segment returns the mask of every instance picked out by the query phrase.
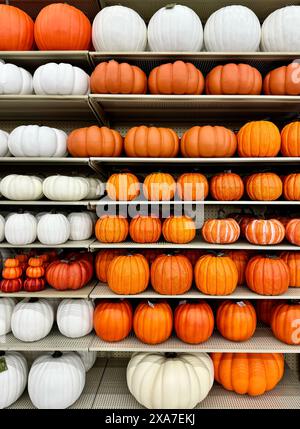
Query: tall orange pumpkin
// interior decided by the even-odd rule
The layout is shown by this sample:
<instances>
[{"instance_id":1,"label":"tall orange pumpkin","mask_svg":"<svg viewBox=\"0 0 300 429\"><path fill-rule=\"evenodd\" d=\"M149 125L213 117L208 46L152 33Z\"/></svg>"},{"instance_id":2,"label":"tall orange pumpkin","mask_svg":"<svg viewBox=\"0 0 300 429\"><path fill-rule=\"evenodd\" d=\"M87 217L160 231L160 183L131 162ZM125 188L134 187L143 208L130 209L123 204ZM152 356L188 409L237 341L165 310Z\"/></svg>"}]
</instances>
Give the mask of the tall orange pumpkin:
<instances>
[{"instance_id":1,"label":"tall orange pumpkin","mask_svg":"<svg viewBox=\"0 0 300 429\"><path fill-rule=\"evenodd\" d=\"M115 173L110 176L107 181L106 185L106 189L108 197L113 200L120 201L131 201L137 197L140 193L139 180L134 174L130 173Z\"/></svg>"},{"instance_id":2,"label":"tall orange pumpkin","mask_svg":"<svg viewBox=\"0 0 300 429\"><path fill-rule=\"evenodd\" d=\"M300 157L300 122L296 121L288 124L282 129L281 134L281 152L283 156L288 157Z\"/></svg>"},{"instance_id":3,"label":"tall orange pumpkin","mask_svg":"<svg viewBox=\"0 0 300 429\"><path fill-rule=\"evenodd\" d=\"M199 173L185 173L180 175L177 181L177 192L181 200L190 201L196 201L203 200L207 197L209 189L208 181L204 175Z\"/></svg>"},{"instance_id":4,"label":"tall orange pumpkin","mask_svg":"<svg viewBox=\"0 0 300 429\"><path fill-rule=\"evenodd\" d=\"M34 24L30 16L20 9L16 7L5 4L0 4L0 51L27 51L32 50L34 38Z\"/></svg>"},{"instance_id":5,"label":"tall orange pumpkin","mask_svg":"<svg viewBox=\"0 0 300 429\"><path fill-rule=\"evenodd\" d=\"M143 187L143 191L145 196L148 200L155 201L159 201L172 200L174 197L176 189L176 183L174 179L170 174L166 173L162 173L152 173L146 176L144 182Z\"/></svg>"},{"instance_id":6,"label":"tall orange pumpkin","mask_svg":"<svg viewBox=\"0 0 300 429\"><path fill-rule=\"evenodd\" d=\"M300 246L300 218L294 218L296 219L292 219L287 223L286 228L286 237L289 242L297 246Z\"/></svg>"},{"instance_id":7,"label":"tall orange pumpkin","mask_svg":"<svg viewBox=\"0 0 300 429\"><path fill-rule=\"evenodd\" d=\"M100 250L97 254L95 260L95 272L97 277L100 282L107 283L107 274L108 268L111 262L115 257L120 255L123 253L122 250L116 249L112 249L108 250Z\"/></svg>"},{"instance_id":8,"label":"tall orange pumpkin","mask_svg":"<svg viewBox=\"0 0 300 429\"><path fill-rule=\"evenodd\" d=\"M120 216L103 216L97 220L95 227L95 234L97 239L102 242L107 243L115 243L125 241L127 237L129 229L129 225L127 219Z\"/></svg>"},{"instance_id":9,"label":"tall orange pumpkin","mask_svg":"<svg viewBox=\"0 0 300 429\"><path fill-rule=\"evenodd\" d=\"M88 50L91 42L91 24L85 14L78 9L65 3L55 3L44 7L37 16L34 27L34 33L35 41L39 50Z\"/></svg>"},{"instance_id":10,"label":"tall orange pumpkin","mask_svg":"<svg viewBox=\"0 0 300 429\"><path fill-rule=\"evenodd\" d=\"M261 93L262 87L262 77L260 72L255 68L247 64L240 64L228 63L230 64L220 65L215 67L210 71L206 77L206 94L227 95L257 95Z\"/></svg>"},{"instance_id":11,"label":"tall orange pumpkin","mask_svg":"<svg viewBox=\"0 0 300 429\"><path fill-rule=\"evenodd\" d=\"M148 86L151 94L163 94L170 95L168 94L183 95L197 95L202 94L204 87L204 78L200 70L197 69L193 64L180 61L175 61L177 62L164 64L156 67L151 71L148 80Z\"/></svg>"},{"instance_id":12,"label":"tall orange pumpkin","mask_svg":"<svg viewBox=\"0 0 300 429\"><path fill-rule=\"evenodd\" d=\"M300 174L298 173L293 173L295 174L290 174L285 177L283 181L283 195L286 200L293 201L300 201Z\"/></svg>"},{"instance_id":13,"label":"tall orange pumpkin","mask_svg":"<svg viewBox=\"0 0 300 429\"><path fill-rule=\"evenodd\" d=\"M132 328L133 315L131 303L127 300L113 301L102 300L95 308L93 318L94 328L97 336L98 336L103 340L109 342L114 342L121 341L128 336Z\"/></svg>"},{"instance_id":14,"label":"tall orange pumpkin","mask_svg":"<svg viewBox=\"0 0 300 429\"><path fill-rule=\"evenodd\" d=\"M280 254L280 258L284 260L288 267L289 268L290 280L289 286L292 287L300 287L300 253L298 252L284 252Z\"/></svg>"},{"instance_id":15,"label":"tall orange pumpkin","mask_svg":"<svg viewBox=\"0 0 300 429\"><path fill-rule=\"evenodd\" d=\"M268 73L264 79L263 87L264 94L269 95L300 95L300 83L298 78L300 70L300 65L295 62L286 66L282 66L273 70Z\"/></svg>"},{"instance_id":16,"label":"tall orange pumpkin","mask_svg":"<svg viewBox=\"0 0 300 429\"><path fill-rule=\"evenodd\" d=\"M228 244L233 243L237 241L240 235L240 228L238 224L235 220L231 218L225 219L209 219L204 222L202 229L202 233L203 239L207 242L217 244Z\"/></svg>"},{"instance_id":17,"label":"tall orange pumpkin","mask_svg":"<svg viewBox=\"0 0 300 429\"><path fill-rule=\"evenodd\" d=\"M277 300L271 299L260 299L258 300L257 301L256 308L256 312L258 320L269 326L270 326L272 317L273 310L275 309L277 305L284 303L284 300L280 300L276 299Z\"/></svg>"},{"instance_id":18,"label":"tall orange pumpkin","mask_svg":"<svg viewBox=\"0 0 300 429\"><path fill-rule=\"evenodd\" d=\"M273 173L257 173L250 176L247 180L246 189L247 189L247 193L251 200L268 201L273 201L278 199L282 195L283 187L282 182L280 178L277 174Z\"/></svg>"},{"instance_id":19,"label":"tall orange pumpkin","mask_svg":"<svg viewBox=\"0 0 300 429\"><path fill-rule=\"evenodd\" d=\"M210 192L213 198L217 200L224 201L236 201L241 199L244 193L244 185L243 181L240 176L234 173L230 172L227 172L219 174L213 176L210 182Z\"/></svg>"},{"instance_id":20,"label":"tall orange pumpkin","mask_svg":"<svg viewBox=\"0 0 300 429\"><path fill-rule=\"evenodd\" d=\"M240 157L275 157L279 153L281 145L281 138L279 130L277 126L271 122L267 121L253 121L245 124L239 131L237 135L238 141L238 152Z\"/></svg>"},{"instance_id":21,"label":"tall orange pumpkin","mask_svg":"<svg viewBox=\"0 0 300 429\"><path fill-rule=\"evenodd\" d=\"M238 272L238 285L244 285L245 283L245 272L246 268L249 258L249 254L247 251L239 250L235 250L237 251L232 251L226 252L227 256L229 256L234 262L237 268Z\"/></svg>"},{"instance_id":22,"label":"tall orange pumpkin","mask_svg":"<svg viewBox=\"0 0 300 429\"><path fill-rule=\"evenodd\" d=\"M285 343L291 345L300 345L300 304L280 304L274 308L271 318L271 328L273 333L276 338Z\"/></svg>"},{"instance_id":23,"label":"tall orange pumpkin","mask_svg":"<svg viewBox=\"0 0 300 429\"><path fill-rule=\"evenodd\" d=\"M103 62L97 65L91 75L90 84L92 93L101 94L145 94L147 90L147 78L143 70L136 66L125 63L119 63L116 61L112 60L107 62Z\"/></svg>"},{"instance_id":24,"label":"tall orange pumpkin","mask_svg":"<svg viewBox=\"0 0 300 429\"><path fill-rule=\"evenodd\" d=\"M245 229L245 234L246 238L250 243L260 245L267 245L278 244L282 242L285 236L285 229L282 223L276 219L271 219L267 220L261 219L257 219L249 221Z\"/></svg>"},{"instance_id":25,"label":"tall orange pumpkin","mask_svg":"<svg viewBox=\"0 0 300 429\"><path fill-rule=\"evenodd\" d=\"M74 157L117 157L121 155L123 147L123 139L119 132L106 127L99 127L94 125L89 127L79 128L72 131L68 136L67 143L69 153Z\"/></svg>"},{"instance_id":26,"label":"tall orange pumpkin","mask_svg":"<svg viewBox=\"0 0 300 429\"><path fill-rule=\"evenodd\" d=\"M161 223L160 219L154 216L137 216L131 220L129 228L129 232L132 240L138 243L154 243L158 241L161 235Z\"/></svg>"},{"instance_id":27,"label":"tall orange pumpkin","mask_svg":"<svg viewBox=\"0 0 300 429\"><path fill-rule=\"evenodd\" d=\"M171 216L165 220L163 224L162 231L164 237L167 242L182 244L187 243L191 241L195 238L196 234L196 228L195 223L192 218L185 216Z\"/></svg>"}]
</instances>

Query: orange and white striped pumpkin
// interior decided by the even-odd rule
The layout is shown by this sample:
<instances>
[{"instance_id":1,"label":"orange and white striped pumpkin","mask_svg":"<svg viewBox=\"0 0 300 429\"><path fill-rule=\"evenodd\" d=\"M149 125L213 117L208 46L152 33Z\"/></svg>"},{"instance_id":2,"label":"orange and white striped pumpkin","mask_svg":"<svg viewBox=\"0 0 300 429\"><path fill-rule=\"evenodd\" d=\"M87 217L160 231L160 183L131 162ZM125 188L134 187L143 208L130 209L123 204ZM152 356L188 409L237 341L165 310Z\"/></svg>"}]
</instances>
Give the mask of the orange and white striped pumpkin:
<instances>
[{"instance_id":1,"label":"orange and white striped pumpkin","mask_svg":"<svg viewBox=\"0 0 300 429\"><path fill-rule=\"evenodd\" d=\"M246 238L250 243L260 245L266 245L277 244L283 241L285 234L285 229L281 222L276 219L271 219L267 220L261 219L256 219L249 222L245 230L245 234Z\"/></svg>"},{"instance_id":2,"label":"orange and white striped pumpkin","mask_svg":"<svg viewBox=\"0 0 300 429\"><path fill-rule=\"evenodd\" d=\"M228 244L233 243L237 241L240 235L240 228L237 222L231 218L226 219L208 219L204 224L202 230L202 235L205 241L216 244Z\"/></svg>"}]
</instances>

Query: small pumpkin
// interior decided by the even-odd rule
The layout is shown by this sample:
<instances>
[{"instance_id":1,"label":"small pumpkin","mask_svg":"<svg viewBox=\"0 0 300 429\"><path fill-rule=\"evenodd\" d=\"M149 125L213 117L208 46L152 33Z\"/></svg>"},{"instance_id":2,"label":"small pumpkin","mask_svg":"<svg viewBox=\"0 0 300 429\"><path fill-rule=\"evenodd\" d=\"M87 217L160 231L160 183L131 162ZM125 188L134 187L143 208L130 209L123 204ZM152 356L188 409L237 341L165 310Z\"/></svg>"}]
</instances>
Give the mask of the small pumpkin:
<instances>
[{"instance_id":1,"label":"small pumpkin","mask_svg":"<svg viewBox=\"0 0 300 429\"><path fill-rule=\"evenodd\" d=\"M258 320L269 326L270 326L271 323L272 313L276 306L281 304L284 303L284 300L280 300L276 299L277 300L271 299L258 299L256 305L256 312Z\"/></svg>"},{"instance_id":2,"label":"small pumpkin","mask_svg":"<svg viewBox=\"0 0 300 429\"><path fill-rule=\"evenodd\" d=\"M300 66L297 62L293 62L287 66L282 66L270 71L266 76L263 83L263 88L264 94L269 95L300 95L300 83L298 78L300 70Z\"/></svg>"},{"instance_id":3,"label":"small pumpkin","mask_svg":"<svg viewBox=\"0 0 300 429\"><path fill-rule=\"evenodd\" d=\"M58 290L75 290L83 288L91 279L93 275L93 266L90 262L85 259L79 260L58 260L51 262L47 268L46 273L46 280L49 285Z\"/></svg>"},{"instance_id":4,"label":"small pumpkin","mask_svg":"<svg viewBox=\"0 0 300 429\"><path fill-rule=\"evenodd\" d=\"M45 279L43 278L29 278L25 279L23 287L25 291L30 292L35 292L40 291L45 289Z\"/></svg>"},{"instance_id":5,"label":"small pumpkin","mask_svg":"<svg viewBox=\"0 0 300 429\"><path fill-rule=\"evenodd\" d=\"M103 340L109 342L116 342L121 341L128 336L132 328L133 315L131 303L127 300L113 301L102 300L96 307L94 311L93 321L96 334L98 336Z\"/></svg>"},{"instance_id":6,"label":"small pumpkin","mask_svg":"<svg viewBox=\"0 0 300 429\"><path fill-rule=\"evenodd\" d=\"M140 192L139 185L139 181L137 177L133 174L129 173L117 173L110 176L107 181L106 185L106 189L108 197L113 200L120 201L131 201L137 197Z\"/></svg>"},{"instance_id":7,"label":"small pumpkin","mask_svg":"<svg viewBox=\"0 0 300 429\"><path fill-rule=\"evenodd\" d=\"M111 262L115 257L120 255L124 252L118 249L111 249L109 250L102 250L97 253L95 260L95 273L97 277L100 282L107 283L107 274L108 268Z\"/></svg>"},{"instance_id":8,"label":"small pumpkin","mask_svg":"<svg viewBox=\"0 0 300 429\"><path fill-rule=\"evenodd\" d=\"M300 287L300 254L297 252L284 252L280 254L280 258L284 260L288 267L289 268L290 280L289 286L292 287Z\"/></svg>"},{"instance_id":9,"label":"small pumpkin","mask_svg":"<svg viewBox=\"0 0 300 429\"><path fill-rule=\"evenodd\" d=\"M191 242L195 238L196 234L196 227L195 223L191 217L185 216L170 216L163 222L162 232L165 239L168 242L181 244Z\"/></svg>"},{"instance_id":10,"label":"small pumpkin","mask_svg":"<svg viewBox=\"0 0 300 429\"><path fill-rule=\"evenodd\" d=\"M267 245L278 244L282 242L285 236L285 229L282 223L276 219L271 219L267 220L261 219L257 219L249 221L245 229L245 236L248 241L252 244L263 245Z\"/></svg>"},{"instance_id":11,"label":"small pumpkin","mask_svg":"<svg viewBox=\"0 0 300 429\"><path fill-rule=\"evenodd\" d=\"M174 197L176 189L176 183L174 179L170 174L166 173L151 173L145 177L143 185L143 191L145 196L148 200L155 201L165 201L172 200Z\"/></svg>"},{"instance_id":12,"label":"small pumpkin","mask_svg":"<svg viewBox=\"0 0 300 429\"><path fill-rule=\"evenodd\" d=\"M26 270L26 275L31 278L39 278L44 276L45 272L45 270L43 266L43 261L41 258L37 257L33 258L30 258L29 261L29 265Z\"/></svg>"},{"instance_id":13,"label":"small pumpkin","mask_svg":"<svg viewBox=\"0 0 300 429\"><path fill-rule=\"evenodd\" d=\"M34 24L29 15L19 8L6 4L0 4L0 51L29 51L32 49L34 40Z\"/></svg>"},{"instance_id":14,"label":"small pumpkin","mask_svg":"<svg viewBox=\"0 0 300 429\"><path fill-rule=\"evenodd\" d=\"M281 134L281 152L284 157L300 157L300 122L296 121L288 124L282 129Z\"/></svg>"},{"instance_id":15,"label":"small pumpkin","mask_svg":"<svg viewBox=\"0 0 300 429\"><path fill-rule=\"evenodd\" d=\"M161 235L161 223L160 219L155 216L139 216L139 215L131 220L129 228L129 233L133 241L139 243L154 243L158 241Z\"/></svg>"},{"instance_id":16,"label":"small pumpkin","mask_svg":"<svg viewBox=\"0 0 300 429\"><path fill-rule=\"evenodd\" d=\"M278 175L274 173L257 173L250 176L247 180L246 189L247 193L251 200L266 201L273 201L278 199L282 195L283 187L282 181Z\"/></svg>"},{"instance_id":17,"label":"small pumpkin","mask_svg":"<svg viewBox=\"0 0 300 429\"><path fill-rule=\"evenodd\" d=\"M181 200L190 201L198 201L205 200L208 194L209 188L208 182L206 178L203 174L197 173L185 173L180 175L177 181L177 191L178 195Z\"/></svg>"},{"instance_id":18,"label":"small pumpkin","mask_svg":"<svg viewBox=\"0 0 300 429\"><path fill-rule=\"evenodd\" d=\"M210 192L212 196L215 200L226 201L237 201L241 199L244 193L244 185L243 181L240 176L234 173L228 172L223 173L219 174L213 176L210 182Z\"/></svg>"},{"instance_id":19,"label":"small pumpkin","mask_svg":"<svg viewBox=\"0 0 300 429\"><path fill-rule=\"evenodd\" d=\"M300 304L289 304L285 303L276 306L272 312L271 319L271 328L274 335L277 339L287 344L292 345L300 345L299 325L300 327Z\"/></svg>"},{"instance_id":20,"label":"small pumpkin","mask_svg":"<svg viewBox=\"0 0 300 429\"><path fill-rule=\"evenodd\" d=\"M242 157L276 157L280 151L281 143L281 138L279 129L274 123L267 121L253 121L245 124L239 131L237 135L238 143L238 154Z\"/></svg>"},{"instance_id":21,"label":"small pumpkin","mask_svg":"<svg viewBox=\"0 0 300 429\"><path fill-rule=\"evenodd\" d=\"M15 279L19 278L22 274L22 269L18 260L17 259L9 258L5 260L4 264L4 268L2 271L2 277L5 279Z\"/></svg>"},{"instance_id":22,"label":"small pumpkin","mask_svg":"<svg viewBox=\"0 0 300 429\"><path fill-rule=\"evenodd\" d=\"M21 278L17 278L15 279L5 279L1 280L0 285L0 290L5 293L12 293L19 292L23 287L23 282Z\"/></svg>"},{"instance_id":23,"label":"small pumpkin","mask_svg":"<svg viewBox=\"0 0 300 429\"><path fill-rule=\"evenodd\" d=\"M243 250L234 250L232 251L226 252L227 256L229 256L234 262L237 268L238 272L238 285L244 285L245 283L245 273L246 267L250 257L248 252Z\"/></svg>"},{"instance_id":24,"label":"small pumpkin","mask_svg":"<svg viewBox=\"0 0 300 429\"><path fill-rule=\"evenodd\" d=\"M300 246L300 219L298 218L294 218L296 219L292 219L287 223L285 231L286 233L286 237L289 242L297 246Z\"/></svg>"},{"instance_id":25,"label":"small pumpkin","mask_svg":"<svg viewBox=\"0 0 300 429\"><path fill-rule=\"evenodd\" d=\"M240 235L240 228L238 224L235 220L231 218L225 219L209 219L204 222L202 229L202 233L203 239L207 242L217 244L229 244L233 243L237 241Z\"/></svg>"},{"instance_id":26,"label":"small pumpkin","mask_svg":"<svg viewBox=\"0 0 300 429\"><path fill-rule=\"evenodd\" d=\"M285 177L283 181L283 195L286 200L293 201L300 201L300 174L298 173L293 173L295 174L290 174Z\"/></svg>"},{"instance_id":27,"label":"small pumpkin","mask_svg":"<svg viewBox=\"0 0 300 429\"><path fill-rule=\"evenodd\" d=\"M96 237L100 242L109 243L113 243L122 242L126 240L128 233L129 229L129 225L127 219L121 216L107 216L105 215L98 219L95 226L95 233Z\"/></svg>"}]
</instances>

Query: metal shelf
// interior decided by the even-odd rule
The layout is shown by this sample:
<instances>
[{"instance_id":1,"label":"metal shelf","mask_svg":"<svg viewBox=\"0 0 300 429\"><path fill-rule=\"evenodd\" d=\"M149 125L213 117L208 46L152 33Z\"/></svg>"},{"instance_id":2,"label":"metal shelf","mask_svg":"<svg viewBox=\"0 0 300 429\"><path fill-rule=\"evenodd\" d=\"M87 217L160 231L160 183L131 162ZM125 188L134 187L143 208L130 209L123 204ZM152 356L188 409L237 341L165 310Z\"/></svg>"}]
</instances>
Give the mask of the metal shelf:
<instances>
[{"instance_id":1,"label":"metal shelf","mask_svg":"<svg viewBox=\"0 0 300 429\"><path fill-rule=\"evenodd\" d=\"M57 245L49 245L43 244L39 242L35 242L30 244L21 246L19 245L13 245L6 242L4 242L0 243L0 248L61 248L78 248L89 249L90 246L94 239L90 239L88 240L76 241L72 241L70 240L65 243Z\"/></svg>"},{"instance_id":2,"label":"metal shelf","mask_svg":"<svg viewBox=\"0 0 300 429\"><path fill-rule=\"evenodd\" d=\"M300 157L287 157L265 158L262 157L258 158L240 158L236 157L226 158L180 158L182 157L174 158L146 158L142 157L138 158L133 158L123 156L125 157L94 157L90 158L91 163L96 165L100 164L115 165L121 164L122 165L149 164L153 165L153 163L158 164L171 164L182 165L186 164L195 166L204 165L227 164L225 165L238 164L236 165L245 164L255 165L258 164L294 164L298 166L300 162Z\"/></svg>"},{"instance_id":3,"label":"metal shelf","mask_svg":"<svg viewBox=\"0 0 300 429\"><path fill-rule=\"evenodd\" d=\"M88 206L90 205L90 201L86 200L74 201L54 201L50 200L22 201L18 200L14 201L10 200L0 200L0 206L29 206L27 205L34 206ZM91 202L95 205L95 201Z\"/></svg>"},{"instance_id":4,"label":"metal shelf","mask_svg":"<svg viewBox=\"0 0 300 429\"><path fill-rule=\"evenodd\" d=\"M5 297L26 298L34 297L35 298L62 298L60 299L69 298L81 298L88 299L95 286L96 281L92 281L89 285L77 290L67 290L63 291L54 289L55 288L48 287L44 290L35 292L29 292L23 291L12 293L5 293L0 291L0 299Z\"/></svg>"},{"instance_id":5,"label":"metal shelf","mask_svg":"<svg viewBox=\"0 0 300 429\"><path fill-rule=\"evenodd\" d=\"M287 201L283 200L269 201L254 201L250 200L228 201L209 200L193 201L172 200L170 201L155 201L141 200L137 198L137 199L130 201L118 201L105 199L99 200L90 201L90 204L96 206L106 206L133 205L131 206L140 205L171 205L169 206L178 205L208 205L212 206L219 205L239 205L244 206L248 205L252 206L256 205L257 206L273 206L271 205L278 206L278 205L285 206L291 206L300 205L300 201Z\"/></svg>"},{"instance_id":6,"label":"metal shelf","mask_svg":"<svg viewBox=\"0 0 300 429\"><path fill-rule=\"evenodd\" d=\"M0 164L14 164L35 165L39 166L40 165L63 165L67 164L76 165L89 165L89 158L83 158L61 157L58 158L52 157L0 157ZM0 100L1 102L1 97Z\"/></svg>"}]
</instances>

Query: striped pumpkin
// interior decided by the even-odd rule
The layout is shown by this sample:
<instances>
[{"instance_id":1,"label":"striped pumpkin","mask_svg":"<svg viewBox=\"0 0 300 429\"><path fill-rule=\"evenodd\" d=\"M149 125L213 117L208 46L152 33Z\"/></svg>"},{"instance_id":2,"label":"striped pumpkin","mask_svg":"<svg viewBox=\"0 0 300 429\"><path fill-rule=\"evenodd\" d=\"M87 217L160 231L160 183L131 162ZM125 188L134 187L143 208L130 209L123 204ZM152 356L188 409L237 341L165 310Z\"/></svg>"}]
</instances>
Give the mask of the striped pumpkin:
<instances>
[{"instance_id":1,"label":"striped pumpkin","mask_svg":"<svg viewBox=\"0 0 300 429\"><path fill-rule=\"evenodd\" d=\"M283 183L283 195L286 200L295 201L300 201L300 173L295 173L297 174L291 174L285 177Z\"/></svg>"},{"instance_id":2,"label":"striped pumpkin","mask_svg":"<svg viewBox=\"0 0 300 429\"><path fill-rule=\"evenodd\" d=\"M210 219L205 222L202 229L202 235L205 241L216 244L228 244L233 243L237 241L240 235L240 228L237 222L231 218L226 219Z\"/></svg>"},{"instance_id":3,"label":"striped pumpkin","mask_svg":"<svg viewBox=\"0 0 300 429\"><path fill-rule=\"evenodd\" d=\"M285 229L281 222L276 219L265 220L263 219L257 219L249 222L245 230L245 234L246 238L251 244L264 245L278 244L278 243L282 242L285 236Z\"/></svg>"}]
</instances>

